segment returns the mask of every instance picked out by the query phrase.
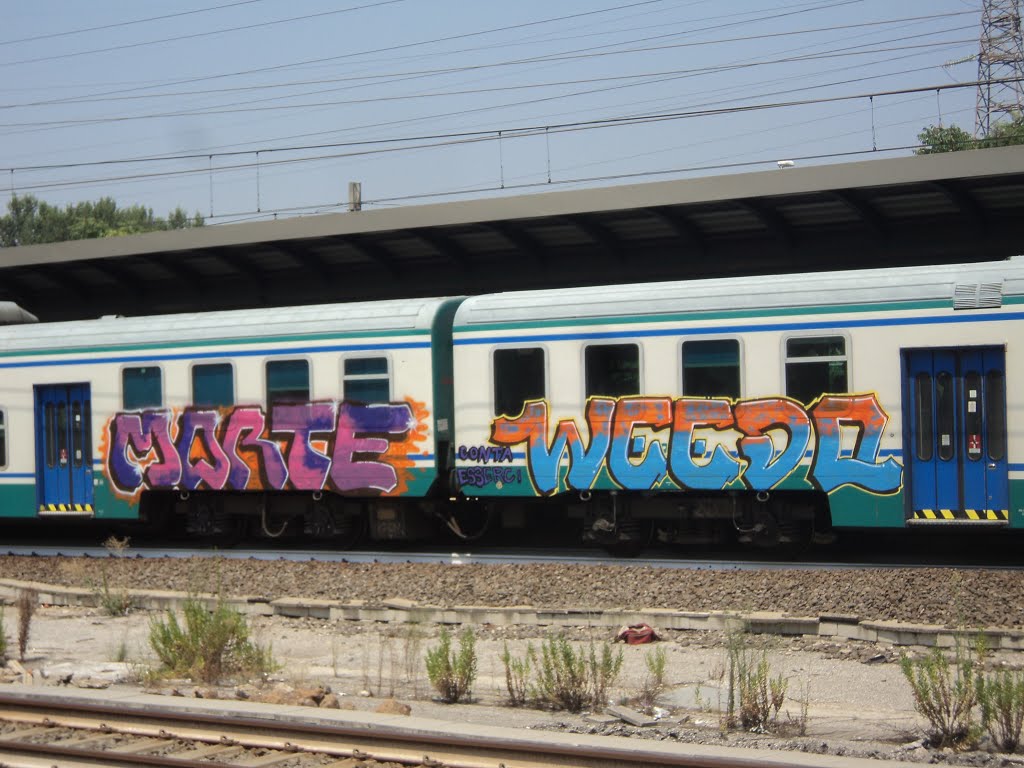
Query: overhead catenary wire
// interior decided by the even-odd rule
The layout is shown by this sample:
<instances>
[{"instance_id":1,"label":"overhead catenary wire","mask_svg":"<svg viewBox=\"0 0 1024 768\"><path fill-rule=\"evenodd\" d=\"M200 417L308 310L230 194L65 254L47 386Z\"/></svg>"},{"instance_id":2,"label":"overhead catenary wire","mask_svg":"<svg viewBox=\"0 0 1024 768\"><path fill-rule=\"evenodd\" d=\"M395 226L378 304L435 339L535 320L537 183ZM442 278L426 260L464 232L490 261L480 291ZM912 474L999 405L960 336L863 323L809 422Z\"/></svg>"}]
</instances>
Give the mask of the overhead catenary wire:
<instances>
[{"instance_id":1,"label":"overhead catenary wire","mask_svg":"<svg viewBox=\"0 0 1024 768\"><path fill-rule=\"evenodd\" d=\"M430 76L463 72L475 69L500 67L521 62L515 61L490 64L428 69L294 81L285 83L266 83L220 88L165 92L150 94L68 97L11 104L0 104L0 110L46 106L160 99L253 91L261 91L309 85L320 85L334 83L358 83L349 87L358 88L370 86L378 87L384 79ZM881 21L862 22L714 39L679 44L678 47L695 47L748 42L829 32L897 25L968 14L968 11L924 16L913 16ZM971 25L897 38L905 39L972 29ZM604 79L625 79L645 76L640 74L562 81L568 83L592 82ZM289 94L271 98L293 98L304 95L318 95L332 90L319 90L296 94ZM445 95L457 95L502 89L496 88L451 92ZM406 96L381 97L367 101L422 97L419 93ZM534 85L517 87L539 87Z\"/></svg>"},{"instance_id":2,"label":"overhead catenary wire","mask_svg":"<svg viewBox=\"0 0 1024 768\"><path fill-rule=\"evenodd\" d=\"M616 117L587 121L578 121L549 125L538 125L514 129L463 132L411 138L380 139L338 143L309 148L369 147L375 145L392 145L374 149L362 149L351 152L263 161L261 167L288 165L371 154L406 151L438 146L471 143L494 140L501 135L518 138L552 132L561 133L701 117L713 115L734 114L828 103L868 99L872 97L889 96L976 87L980 84L976 81L967 83L932 85L922 87L796 100L656 114L639 117ZM209 158L210 168L176 170L83 180L48 182L19 186L24 191L93 185L99 183L193 175L212 171L213 157L252 155L252 150L244 152L232 152L191 157ZM218 168L222 171L254 168L256 163L246 162ZM432 143L423 145L393 146L397 144L408 144L412 141ZM1020 82L1023 78L1006 78L999 82ZM154 160L166 160L171 158L154 158Z\"/></svg>"},{"instance_id":3,"label":"overhead catenary wire","mask_svg":"<svg viewBox=\"0 0 1024 768\"><path fill-rule=\"evenodd\" d=\"M234 107L222 109L200 109L130 116L122 116L29 122L25 123L0 123L0 128L39 128L90 125L182 117L191 117L207 115L232 114L341 105L359 103L354 101L320 102L292 105L253 107ZM692 68L668 73L664 77L668 79L712 72L732 71L762 66L839 58L847 56L860 56L919 48L932 48L970 42L969 38L960 40L901 46L897 48L876 48L864 51L840 51L811 55L805 55L761 61ZM566 98L568 94L559 94L554 96L509 104L500 107L516 106L554 99ZM495 108L490 106L476 109L463 109L451 114L463 115ZM606 90L619 88L623 86L611 86L607 89L594 89L571 95L588 95ZM614 76L608 79L619 79Z\"/></svg>"}]
</instances>

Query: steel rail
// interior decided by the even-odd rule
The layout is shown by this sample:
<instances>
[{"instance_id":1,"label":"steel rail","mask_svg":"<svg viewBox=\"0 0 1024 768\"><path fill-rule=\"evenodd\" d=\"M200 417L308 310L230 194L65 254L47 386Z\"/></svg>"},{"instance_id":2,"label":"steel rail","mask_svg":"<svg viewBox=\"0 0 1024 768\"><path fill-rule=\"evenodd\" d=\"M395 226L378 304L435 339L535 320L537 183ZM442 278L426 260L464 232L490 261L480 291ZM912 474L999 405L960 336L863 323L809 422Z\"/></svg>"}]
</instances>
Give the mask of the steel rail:
<instances>
[{"instance_id":1,"label":"steel rail","mask_svg":"<svg viewBox=\"0 0 1024 768\"><path fill-rule=\"evenodd\" d=\"M281 720L270 710L265 717L184 711L122 701L116 703L61 700L49 695L45 697L0 693L0 719L51 727L87 729L145 737L278 750L298 755L304 752L414 766L444 766L448 768L508 768L566 768L573 765L594 768L638 768L651 765L696 768L742 768L770 765L774 768L809 768L808 755L754 751L749 756L693 754L682 744L678 750L667 751L663 742L626 741L607 746L597 745L593 737L571 737L560 742L499 734L492 738L449 731L434 731L390 723L338 722ZM95 750L75 750L72 745L61 748L63 757L102 765L171 766L182 768L209 766L209 762L159 755L120 754ZM53 745L12 742L0 737L0 761L11 752L28 755L58 755Z\"/></svg>"}]
</instances>

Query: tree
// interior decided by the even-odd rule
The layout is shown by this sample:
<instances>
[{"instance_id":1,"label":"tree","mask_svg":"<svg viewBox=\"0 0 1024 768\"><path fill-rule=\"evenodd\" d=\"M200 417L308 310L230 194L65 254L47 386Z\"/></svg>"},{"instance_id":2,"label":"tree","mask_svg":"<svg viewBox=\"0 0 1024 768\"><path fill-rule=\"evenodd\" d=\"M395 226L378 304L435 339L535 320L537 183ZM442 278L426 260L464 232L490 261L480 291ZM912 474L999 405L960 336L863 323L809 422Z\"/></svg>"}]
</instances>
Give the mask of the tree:
<instances>
[{"instance_id":1,"label":"tree","mask_svg":"<svg viewBox=\"0 0 1024 768\"><path fill-rule=\"evenodd\" d=\"M203 217L198 213L190 217L180 206L171 212L166 219L154 216L152 209L139 205L119 209L113 198L105 197L97 201L69 204L63 208L40 201L31 195L21 196L14 195L8 203L8 213L0 218L0 247L58 242L199 227L205 224Z\"/></svg>"},{"instance_id":2,"label":"tree","mask_svg":"<svg viewBox=\"0 0 1024 768\"><path fill-rule=\"evenodd\" d=\"M987 136L977 139L956 125L951 125L947 127L931 125L918 134L918 139L922 146L915 150L916 155L929 154L1024 144L1024 115L1015 112L1009 121L995 124Z\"/></svg>"}]
</instances>

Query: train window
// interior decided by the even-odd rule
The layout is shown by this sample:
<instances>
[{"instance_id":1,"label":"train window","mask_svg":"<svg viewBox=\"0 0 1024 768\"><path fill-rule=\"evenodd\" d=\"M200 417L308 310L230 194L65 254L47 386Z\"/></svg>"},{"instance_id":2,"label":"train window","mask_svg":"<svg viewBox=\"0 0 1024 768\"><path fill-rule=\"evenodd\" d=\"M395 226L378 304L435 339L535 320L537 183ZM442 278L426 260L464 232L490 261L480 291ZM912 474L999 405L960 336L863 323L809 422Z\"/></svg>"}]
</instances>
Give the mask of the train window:
<instances>
[{"instance_id":1,"label":"train window","mask_svg":"<svg viewBox=\"0 0 1024 768\"><path fill-rule=\"evenodd\" d=\"M6 417L4 409L0 409L0 467L5 467L7 464L7 452L6 429Z\"/></svg>"},{"instance_id":2,"label":"train window","mask_svg":"<svg viewBox=\"0 0 1024 768\"><path fill-rule=\"evenodd\" d=\"M842 336L789 338L786 342L786 395L802 403L810 404L824 393L842 393L847 391L847 363L846 339Z\"/></svg>"},{"instance_id":3,"label":"train window","mask_svg":"<svg viewBox=\"0 0 1024 768\"><path fill-rule=\"evenodd\" d=\"M45 446L46 455L45 459L48 468L52 468L56 466L57 447L56 442L56 420L55 405L52 401L45 404L44 416Z\"/></svg>"},{"instance_id":4,"label":"train window","mask_svg":"<svg viewBox=\"0 0 1024 768\"><path fill-rule=\"evenodd\" d=\"M950 461L955 455L955 443L953 436L955 421L954 377L949 372L943 371L936 375L935 379L936 401L936 424L938 436L938 456L944 461Z\"/></svg>"},{"instance_id":5,"label":"train window","mask_svg":"<svg viewBox=\"0 0 1024 768\"><path fill-rule=\"evenodd\" d=\"M389 358L382 356L372 357L346 357L343 362L343 397L345 401L368 403L385 403L391 400Z\"/></svg>"},{"instance_id":6,"label":"train window","mask_svg":"<svg viewBox=\"0 0 1024 768\"><path fill-rule=\"evenodd\" d=\"M71 408L71 440L72 460L75 467L77 468L82 466L83 462L84 449L83 444L83 420L82 407L80 401L72 401Z\"/></svg>"},{"instance_id":7,"label":"train window","mask_svg":"<svg viewBox=\"0 0 1024 768\"><path fill-rule=\"evenodd\" d=\"M305 403L310 401L310 374L308 360L276 360L266 362L266 402L268 406L278 403Z\"/></svg>"},{"instance_id":8,"label":"train window","mask_svg":"<svg viewBox=\"0 0 1024 768\"><path fill-rule=\"evenodd\" d=\"M514 348L495 349L493 358L494 404L494 414L498 416L502 415L515 416L521 413L526 401L544 398L546 393L545 380L545 353L542 347Z\"/></svg>"},{"instance_id":9,"label":"train window","mask_svg":"<svg viewBox=\"0 0 1024 768\"><path fill-rule=\"evenodd\" d=\"M192 399L193 405L203 407L219 407L230 406L234 404L234 393L233 370L230 363L217 363L213 364L199 364L192 367Z\"/></svg>"},{"instance_id":10,"label":"train window","mask_svg":"<svg viewBox=\"0 0 1024 768\"><path fill-rule=\"evenodd\" d=\"M57 431L57 445L59 452L58 461L62 466L66 466L68 458L67 454L68 448L68 411L66 402L58 402L57 407L56 425Z\"/></svg>"},{"instance_id":11,"label":"train window","mask_svg":"<svg viewBox=\"0 0 1024 768\"><path fill-rule=\"evenodd\" d=\"M968 371L963 377L964 417L964 438L966 442L965 455L969 461L979 461L982 457L980 442L982 425L981 400L981 375L975 371Z\"/></svg>"},{"instance_id":12,"label":"train window","mask_svg":"<svg viewBox=\"0 0 1024 768\"><path fill-rule=\"evenodd\" d=\"M922 461L928 461L932 460L934 439L932 404L932 386L930 373L918 373L914 381L914 397L916 417L916 450L917 458Z\"/></svg>"},{"instance_id":13,"label":"train window","mask_svg":"<svg viewBox=\"0 0 1024 768\"><path fill-rule=\"evenodd\" d=\"M162 373L158 366L123 368L122 373L122 402L125 410L137 410L162 407Z\"/></svg>"},{"instance_id":14,"label":"train window","mask_svg":"<svg viewBox=\"0 0 1024 768\"><path fill-rule=\"evenodd\" d=\"M738 340L732 339L685 341L682 346L683 395L701 397L721 397L740 398L740 356Z\"/></svg>"},{"instance_id":15,"label":"train window","mask_svg":"<svg viewBox=\"0 0 1024 768\"><path fill-rule=\"evenodd\" d=\"M84 462L87 467L92 465L91 443L92 439L91 424L91 399L83 400L82 429L84 437L83 446L83 450Z\"/></svg>"},{"instance_id":16,"label":"train window","mask_svg":"<svg viewBox=\"0 0 1024 768\"><path fill-rule=\"evenodd\" d=\"M991 371L986 374L985 381L985 399L988 453L990 460L999 461L1005 458L1006 451L1005 379L1003 371Z\"/></svg>"},{"instance_id":17,"label":"train window","mask_svg":"<svg viewBox=\"0 0 1024 768\"><path fill-rule=\"evenodd\" d=\"M587 399L595 396L614 397L640 394L639 357L639 347L635 344L619 344L617 345L592 345L585 348L585 382Z\"/></svg>"}]
</instances>

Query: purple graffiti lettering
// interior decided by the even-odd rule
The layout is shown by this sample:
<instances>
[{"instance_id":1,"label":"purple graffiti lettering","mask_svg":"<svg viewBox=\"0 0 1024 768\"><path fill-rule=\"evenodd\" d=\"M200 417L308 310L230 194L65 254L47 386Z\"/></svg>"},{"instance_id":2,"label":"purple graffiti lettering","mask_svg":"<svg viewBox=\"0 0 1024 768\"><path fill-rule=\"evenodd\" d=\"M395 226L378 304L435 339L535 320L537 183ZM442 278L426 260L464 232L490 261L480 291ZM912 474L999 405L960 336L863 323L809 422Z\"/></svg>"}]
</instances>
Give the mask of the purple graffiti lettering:
<instances>
[{"instance_id":1,"label":"purple graffiti lettering","mask_svg":"<svg viewBox=\"0 0 1024 768\"><path fill-rule=\"evenodd\" d=\"M259 488L282 490L288 478L288 471L278 445L274 441L260 437L266 428L266 421L262 409L255 407L239 407L234 410L226 421L223 439L223 447L231 462L227 486L234 489L244 489L248 487L253 468L244 460L243 454L255 453L256 465L263 475Z\"/></svg>"},{"instance_id":2,"label":"purple graffiti lettering","mask_svg":"<svg viewBox=\"0 0 1024 768\"><path fill-rule=\"evenodd\" d=\"M197 410L187 409L181 416L179 429L178 452L182 467L181 486L186 489L193 490L203 487L210 489L221 489L225 487L230 469L230 462L215 434L221 418L217 410Z\"/></svg>"},{"instance_id":3,"label":"purple graffiti lettering","mask_svg":"<svg viewBox=\"0 0 1024 768\"><path fill-rule=\"evenodd\" d=\"M106 474L116 495L135 499L139 492L151 489L279 490L289 488L304 490L367 491L377 493L405 492L414 468L412 449L429 434L423 424L430 413L413 401L396 404L364 406L330 402L275 406L270 417L256 405L214 410L187 409L180 412L161 410L115 414L107 424ZM384 456L392 443L401 443L390 456ZM496 460L504 456L501 450L491 455Z\"/></svg>"},{"instance_id":4,"label":"purple graffiti lettering","mask_svg":"<svg viewBox=\"0 0 1024 768\"><path fill-rule=\"evenodd\" d=\"M312 448L311 437L316 434L329 435L334 431L336 408L334 402L290 405L275 405L272 410L272 434L286 438L288 444L285 454L290 484L294 489L317 490L323 488L331 466L331 458Z\"/></svg>"},{"instance_id":5,"label":"purple graffiti lettering","mask_svg":"<svg viewBox=\"0 0 1024 768\"><path fill-rule=\"evenodd\" d=\"M170 411L149 411L142 413L121 413L111 420L109 427L109 447L108 460L109 476L115 488L123 493L134 493L144 482L148 485L173 485L179 482L181 475L181 465L175 445L170 435L171 415ZM148 464L144 461L152 452L153 456Z\"/></svg>"},{"instance_id":6,"label":"purple graffiti lettering","mask_svg":"<svg viewBox=\"0 0 1024 768\"><path fill-rule=\"evenodd\" d=\"M357 457L383 455L390 443L390 436L405 435L416 425L412 410L408 404L386 405L357 405L343 402L338 410L336 436L330 471L331 480L338 489L343 491L361 488L374 489L387 493L397 486L397 475L394 467L388 463Z\"/></svg>"}]
</instances>

